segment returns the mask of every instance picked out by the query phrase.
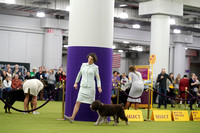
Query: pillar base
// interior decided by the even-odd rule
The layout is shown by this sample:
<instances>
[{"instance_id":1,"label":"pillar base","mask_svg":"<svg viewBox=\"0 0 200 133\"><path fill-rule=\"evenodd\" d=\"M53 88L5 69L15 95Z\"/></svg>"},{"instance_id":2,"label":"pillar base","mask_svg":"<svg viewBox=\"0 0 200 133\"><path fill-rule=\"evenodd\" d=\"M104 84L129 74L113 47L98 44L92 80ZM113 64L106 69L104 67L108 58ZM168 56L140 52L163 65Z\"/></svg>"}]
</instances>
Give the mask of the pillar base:
<instances>
[{"instance_id":1,"label":"pillar base","mask_svg":"<svg viewBox=\"0 0 200 133\"><path fill-rule=\"evenodd\" d=\"M68 47L67 68L67 78L66 89L66 93L65 104L66 102L65 109L65 115L70 116L72 115L74 106L76 102L77 97L79 90L80 89L76 90L73 86L75 82L76 77L80 69L82 63L84 63L88 61L87 59L87 55L92 52L96 53L96 54L98 58L98 62L95 64L99 66L99 72L101 80L102 90L103 91L100 96L101 103L102 102L106 104L110 104L111 100L111 96L112 78L112 59L113 51L111 48L91 47L71 46L69 47ZM81 121L96 121L98 117L97 113L91 110L89 106L91 105L87 104L81 104L79 111L76 116L74 120ZM99 94L96 88L96 97L94 98L98 99L99 95ZM80 88L80 83L79 86Z\"/></svg>"}]
</instances>

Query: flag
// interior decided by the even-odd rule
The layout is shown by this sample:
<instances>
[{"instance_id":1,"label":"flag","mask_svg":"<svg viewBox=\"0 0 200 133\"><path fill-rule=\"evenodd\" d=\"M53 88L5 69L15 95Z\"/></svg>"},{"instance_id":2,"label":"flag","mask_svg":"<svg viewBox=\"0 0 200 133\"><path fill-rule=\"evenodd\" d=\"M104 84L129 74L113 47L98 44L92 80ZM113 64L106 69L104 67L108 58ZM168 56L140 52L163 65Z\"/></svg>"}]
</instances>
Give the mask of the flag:
<instances>
[{"instance_id":1,"label":"flag","mask_svg":"<svg viewBox=\"0 0 200 133\"><path fill-rule=\"evenodd\" d=\"M119 68L121 65L121 54L113 54L113 57L112 68Z\"/></svg>"}]
</instances>

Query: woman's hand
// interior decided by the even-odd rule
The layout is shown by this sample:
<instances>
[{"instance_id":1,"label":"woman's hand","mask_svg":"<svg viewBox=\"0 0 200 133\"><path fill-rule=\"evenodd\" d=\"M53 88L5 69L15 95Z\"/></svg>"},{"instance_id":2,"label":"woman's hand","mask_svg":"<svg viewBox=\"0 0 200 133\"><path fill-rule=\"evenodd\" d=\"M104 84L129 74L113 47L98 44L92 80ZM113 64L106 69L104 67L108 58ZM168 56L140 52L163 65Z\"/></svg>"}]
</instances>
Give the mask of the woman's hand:
<instances>
[{"instance_id":1,"label":"woman's hand","mask_svg":"<svg viewBox=\"0 0 200 133\"><path fill-rule=\"evenodd\" d=\"M78 85L75 81L74 88L77 89L78 89Z\"/></svg>"},{"instance_id":2,"label":"woman's hand","mask_svg":"<svg viewBox=\"0 0 200 133\"><path fill-rule=\"evenodd\" d=\"M103 92L102 91L101 87L98 87L98 88L99 93Z\"/></svg>"}]
</instances>

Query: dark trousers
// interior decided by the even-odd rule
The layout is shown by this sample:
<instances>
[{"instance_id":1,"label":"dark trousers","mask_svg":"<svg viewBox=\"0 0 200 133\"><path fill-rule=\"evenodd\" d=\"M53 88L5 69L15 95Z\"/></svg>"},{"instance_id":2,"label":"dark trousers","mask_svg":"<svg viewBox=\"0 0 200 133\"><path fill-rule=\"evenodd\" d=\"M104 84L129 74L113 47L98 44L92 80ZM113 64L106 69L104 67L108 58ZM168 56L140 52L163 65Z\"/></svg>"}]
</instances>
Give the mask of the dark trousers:
<instances>
[{"instance_id":1,"label":"dark trousers","mask_svg":"<svg viewBox=\"0 0 200 133\"><path fill-rule=\"evenodd\" d=\"M154 89L153 94L153 104L156 104L157 95L156 91L157 93L157 89Z\"/></svg>"},{"instance_id":2,"label":"dark trousers","mask_svg":"<svg viewBox=\"0 0 200 133\"><path fill-rule=\"evenodd\" d=\"M167 106L167 98L165 96L159 95L159 100L158 107L160 107L163 103L166 109ZM165 95L167 95L167 90L164 88L159 88L159 92Z\"/></svg>"},{"instance_id":3,"label":"dark trousers","mask_svg":"<svg viewBox=\"0 0 200 133\"><path fill-rule=\"evenodd\" d=\"M44 99L46 100L50 98L52 94L53 90L55 90L55 88L54 84L48 84L47 87L44 88Z\"/></svg>"},{"instance_id":4,"label":"dark trousers","mask_svg":"<svg viewBox=\"0 0 200 133\"><path fill-rule=\"evenodd\" d=\"M196 101L196 99L192 100L190 100L190 104L189 107L192 108L192 106ZM191 90L189 91L190 93L191 94L195 97L197 97L197 95L195 91ZM189 95L189 98L193 98L193 97Z\"/></svg>"}]
</instances>

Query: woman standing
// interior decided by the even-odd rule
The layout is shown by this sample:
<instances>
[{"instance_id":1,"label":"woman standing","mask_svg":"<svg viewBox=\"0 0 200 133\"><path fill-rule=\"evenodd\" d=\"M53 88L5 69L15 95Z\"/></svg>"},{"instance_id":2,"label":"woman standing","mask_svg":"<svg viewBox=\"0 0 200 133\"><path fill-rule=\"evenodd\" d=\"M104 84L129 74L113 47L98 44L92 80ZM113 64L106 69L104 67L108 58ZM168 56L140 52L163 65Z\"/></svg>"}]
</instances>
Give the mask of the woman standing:
<instances>
[{"instance_id":1,"label":"woman standing","mask_svg":"<svg viewBox=\"0 0 200 133\"><path fill-rule=\"evenodd\" d=\"M120 83L120 79L118 75L118 72L117 71L113 71L112 82L111 98L112 104L117 104L117 100L118 88L118 83Z\"/></svg>"},{"instance_id":2,"label":"woman standing","mask_svg":"<svg viewBox=\"0 0 200 133\"><path fill-rule=\"evenodd\" d=\"M167 82L166 80L167 84L166 82L168 94L171 98L172 97L170 100L171 106L173 108L174 108L173 103L174 105L174 99L171 99L174 98L175 97L174 90L174 74L172 73L170 73L169 76L171 80L171 81L168 79L167 78ZM170 82L172 81L172 83Z\"/></svg>"},{"instance_id":3,"label":"woman standing","mask_svg":"<svg viewBox=\"0 0 200 133\"><path fill-rule=\"evenodd\" d=\"M83 63L77 76L74 86L75 89L78 89L78 83L80 79L81 75L82 77L81 83L80 85L80 89L79 91L77 100L73 110L73 113L71 117L66 116L64 117L72 123L78 111L81 104L82 103L91 104L94 100L95 102L95 92L96 94L95 87L95 82L94 77L96 77L98 90L100 94L102 92L100 79L98 66L93 63L97 62L97 57L95 53L91 53L87 56L88 62L89 63Z\"/></svg>"},{"instance_id":4,"label":"woman standing","mask_svg":"<svg viewBox=\"0 0 200 133\"><path fill-rule=\"evenodd\" d=\"M49 74L47 78L48 86L47 91L48 95L47 96L49 100L50 97L51 92L52 93L55 88L56 79L55 78L54 71L52 68L49 72Z\"/></svg>"},{"instance_id":5,"label":"woman standing","mask_svg":"<svg viewBox=\"0 0 200 133\"><path fill-rule=\"evenodd\" d=\"M134 97L140 97L142 94L144 89L144 85L141 73L135 70L137 69L133 66L130 66L129 69L129 83L131 83L131 88L129 94L129 96ZM126 104L125 109L127 109L130 105L131 102L135 104L134 105L135 110L139 109L138 108L139 103L141 103L141 99L140 98L136 99L134 99L128 98Z\"/></svg>"},{"instance_id":6,"label":"woman standing","mask_svg":"<svg viewBox=\"0 0 200 133\"><path fill-rule=\"evenodd\" d=\"M185 99L185 88L189 89L189 78L188 80L187 75L184 75L182 79L180 80L179 85L180 98ZM188 97L188 92L187 94L187 99ZM182 104L182 101L181 102Z\"/></svg>"},{"instance_id":7,"label":"woman standing","mask_svg":"<svg viewBox=\"0 0 200 133\"><path fill-rule=\"evenodd\" d=\"M175 87L174 85L175 89L179 89L179 84L181 79L181 75L179 74L178 74L175 80Z\"/></svg>"}]
</instances>

